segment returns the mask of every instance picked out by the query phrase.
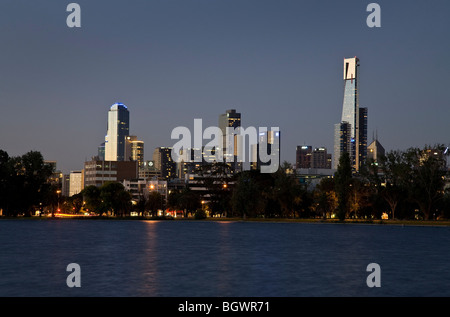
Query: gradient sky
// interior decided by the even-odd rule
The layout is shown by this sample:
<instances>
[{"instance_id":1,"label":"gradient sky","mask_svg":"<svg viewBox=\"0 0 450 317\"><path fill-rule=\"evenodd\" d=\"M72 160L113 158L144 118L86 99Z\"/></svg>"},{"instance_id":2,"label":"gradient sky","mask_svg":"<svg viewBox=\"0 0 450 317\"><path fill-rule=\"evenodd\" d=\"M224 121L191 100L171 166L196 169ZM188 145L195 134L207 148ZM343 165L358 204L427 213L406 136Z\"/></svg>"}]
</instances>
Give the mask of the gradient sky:
<instances>
[{"instance_id":1,"label":"gradient sky","mask_svg":"<svg viewBox=\"0 0 450 317\"><path fill-rule=\"evenodd\" d=\"M145 159L151 160L154 147L173 145L176 141L170 138L171 130L177 126L192 127L194 118L203 118L205 126L218 125L218 115L233 107L242 113L242 126L279 126L282 132L281 147L282 159L295 163L295 146L300 145L324 146L333 152L333 126L340 121L343 96L343 58L356 56L360 57L360 105L369 108L368 135L371 142L373 132L377 129L379 140L387 150L450 142L450 0L418 1L376 1L381 7L381 28L369 28L366 24L368 1L230 0L182 0L76 1L81 7L82 28L68 28L66 7L71 1L51 0L26 1L18 0L1 0L0 9L0 147L12 156L21 155L31 150L41 151L46 160L57 160L57 168L66 173L83 168L84 161L97 154L97 146L105 139L108 107L119 101L127 105L130 112L130 133L145 141Z\"/></svg>"}]
</instances>

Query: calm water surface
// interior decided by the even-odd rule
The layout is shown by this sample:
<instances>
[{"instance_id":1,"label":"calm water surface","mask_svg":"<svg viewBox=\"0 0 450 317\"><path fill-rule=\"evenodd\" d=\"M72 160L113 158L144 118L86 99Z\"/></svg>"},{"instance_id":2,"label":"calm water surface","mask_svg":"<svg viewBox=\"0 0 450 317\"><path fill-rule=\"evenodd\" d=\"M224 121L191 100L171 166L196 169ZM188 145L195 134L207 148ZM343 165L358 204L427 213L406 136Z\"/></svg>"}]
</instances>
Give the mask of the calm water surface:
<instances>
[{"instance_id":1,"label":"calm water surface","mask_svg":"<svg viewBox=\"0 0 450 317\"><path fill-rule=\"evenodd\" d=\"M0 296L183 296L238 296L300 297L307 296L450 296L450 227L436 227L285 223L170 221L30 220L0 220ZM66 268L69 263L78 263L81 268L81 288L69 288L66 284L67 273ZM370 272L366 272L367 265L374 262L381 266L381 288L369 288L365 282Z\"/></svg>"}]
</instances>

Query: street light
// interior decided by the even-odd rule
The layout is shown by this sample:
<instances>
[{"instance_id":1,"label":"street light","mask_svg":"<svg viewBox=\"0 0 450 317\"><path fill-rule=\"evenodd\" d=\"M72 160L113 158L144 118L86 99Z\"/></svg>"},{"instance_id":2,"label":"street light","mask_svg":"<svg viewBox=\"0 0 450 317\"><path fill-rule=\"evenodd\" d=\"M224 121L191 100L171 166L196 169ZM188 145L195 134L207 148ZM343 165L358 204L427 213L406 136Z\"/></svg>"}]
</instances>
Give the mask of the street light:
<instances>
[{"instance_id":1,"label":"street light","mask_svg":"<svg viewBox=\"0 0 450 317\"><path fill-rule=\"evenodd\" d=\"M58 211L60 211L60 196L61 190L57 190L58 198Z\"/></svg>"}]
</instances>

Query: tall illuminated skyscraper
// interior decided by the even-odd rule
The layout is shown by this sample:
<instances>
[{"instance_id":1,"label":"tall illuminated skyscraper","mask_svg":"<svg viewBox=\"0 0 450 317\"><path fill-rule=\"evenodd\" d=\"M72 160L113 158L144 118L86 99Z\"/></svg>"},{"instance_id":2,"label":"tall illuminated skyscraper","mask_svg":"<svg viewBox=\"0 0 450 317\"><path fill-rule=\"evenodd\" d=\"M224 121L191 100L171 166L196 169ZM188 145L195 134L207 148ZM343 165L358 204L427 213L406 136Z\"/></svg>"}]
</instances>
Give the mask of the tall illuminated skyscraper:
<instances>
[{"instance_id":1,"label":"tall illuminated skyscraper","mask_svg":"<svg viewBox=\"0 0 450 317\"><path fill-rule=\"evenodd\" d=\"M126 139L129 134L129 112L127 108L124 104L120 103L114 103L111 107L108 113L108 121L107 134L105 137L105 161L125 161L129 159L126 156Z\"/></svg>"},{"instance_id":2,"label":"tall illuminated skyscraper","mask_svg":"<svg viewBox=\"0 0 450 317\"><path fill-rule=\"evenodd\" d=\"M360 63L357 57L344 59L343 80L344 78L344 93L341 123L335 126L335 151L334 156L335 164L334 168L337 168L337 163L344 149L349 153L354 172L357 172L367 157L367 120L368 108L360 108L359 103L359 71ZM343 140L343 130L349 129L349 140L350 144L348 149L341 142L347 143L348 140ZM349 126L343 124L346 122Z\"/></svg>"},{"instance_id":3,"label":"tall illuminated skyscraper","mask_svg":"<svg viewBox=\"0 0 450 317\"><path fill-rule=\"evenodd\" d=\"M219 127L222 131L223 140L222 145L222 149L223 157L225 162L234 162L231 164L233 171L242 168L241 164L237 161L236 157L238 156L238 139L236 135L234 135L233 142L234 142L233 153L227 154L227 152L231 148L231 144L229 144L230 140L227 133L227 128L236 128L241 127L241 113L237 113L235 109L231 109L226 111L226 113L219 116Z\"/></svg>"}]
</instances>

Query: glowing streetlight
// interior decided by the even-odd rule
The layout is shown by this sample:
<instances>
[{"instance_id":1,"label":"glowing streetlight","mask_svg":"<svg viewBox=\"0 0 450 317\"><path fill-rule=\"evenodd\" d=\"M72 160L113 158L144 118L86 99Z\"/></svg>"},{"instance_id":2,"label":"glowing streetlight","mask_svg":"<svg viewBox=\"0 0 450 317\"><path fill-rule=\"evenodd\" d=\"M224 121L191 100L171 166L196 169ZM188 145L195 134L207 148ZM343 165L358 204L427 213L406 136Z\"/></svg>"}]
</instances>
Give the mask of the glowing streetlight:
<instances>
[{"instance_id":1,"label":"glowing streetlight","mask_svg":"<svg viewBox=\"0 0 450 317\"><path fill-rule=\"evenodd\" d=\"M57 210L59 213L60 209L60 196L61 190L58 189L56 192L58 195L58 208Z\"/></svg>"}]
</instances>

